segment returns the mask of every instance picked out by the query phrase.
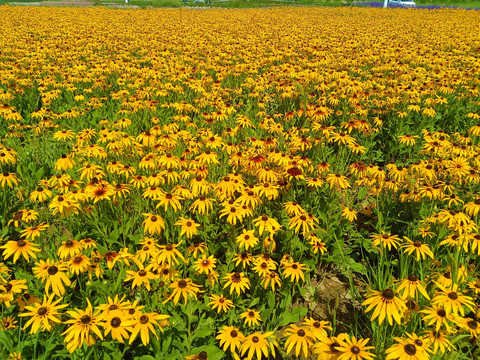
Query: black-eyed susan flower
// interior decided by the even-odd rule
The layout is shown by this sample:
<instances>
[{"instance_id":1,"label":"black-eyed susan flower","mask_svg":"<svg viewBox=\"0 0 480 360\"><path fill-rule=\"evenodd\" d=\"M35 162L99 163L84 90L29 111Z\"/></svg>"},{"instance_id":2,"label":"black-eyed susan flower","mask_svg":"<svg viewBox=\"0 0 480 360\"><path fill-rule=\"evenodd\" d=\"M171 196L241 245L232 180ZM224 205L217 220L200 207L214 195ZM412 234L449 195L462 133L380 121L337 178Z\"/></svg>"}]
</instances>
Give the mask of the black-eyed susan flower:
<instances>
[{"instance_id":1,"label":"black-eyed susan flower","mask_svg":"<svg viewBox=\"0 0 480 360\"><path fill-rule=\"evenodd\" d=\"M295 356L298 358L301 353L305 359L307 358L310 352L310 349L315 340L315 336L312 331L306 328L299 327L292 323L284 332L286 339L284 347L286 352L289 354L295 349Z\"/></svg>"},{"instance_id":2,"label":"black-eyed susan flower","mask_svg":"<svg viewBox=\"0 0 480 360\"><path fill-rule=\"evenodd\" d=\"M255 233L251 230L242 229L242 234L238 235L236 239L236 243L239 244L240 248L245 248L245 250L248 250L256 246L259 240L254 234Z\"/></svg>"},{"instance_id":3,"label":"black-eyed susan flower","mask_svg":"<svg viewBox=\"0 0 480 360\"><path fill-rule=\"evenodd\" d=\"M16 329L17 328L16 323L17 325L17 321L12 317L14 316L7 316L0 319L0 329L4 330L2 331L7 331L12 329Z\"/></svg>"},{"instance_id":4,"label":"black-eyed susan flower","mask_svg":"<svg viewBox=\"0 0 480 360\"><path fill-rule=\"evenodd\" d=\"M410 255L414 253L417 261L421 261L420 260L421 257L424 261L425 260L427 256L433 259L434 259L434 255L432 251L430 250L429 245L424 243L419 240L417 240L413 241L408 238L404 236L405 243L403 243L400 247L404 249L404 253Z\"/></svg>"},{"instance_id":5,"label":"black-eyed susan flower","mask_svg":"<svg viewBox=\"0 0 480 360\"><path fill-rule=\"evenodd\" d=\"M11 172L5 171L4 172L0 172L0 185L1 185L3 189L5 186L6 185L11 188L12 188L16 185L18 185L19 180L16 174Z\"/></svg>"},{"instance_id":6,"label":"black-eyed susan flower","mask_svg":"<svg viewBox=\"0 0 480 360\"><path fill-rule=\"evenodd\" d=\"M372 346L366 346L370 339L360 339L358 340L354 337L351 338L346 335L343 340L342 345L335 348L341 353L338 359L341 360L361 360L365 359L367 360L371 360L377 356L368 351L375 348Z\"/></svg>"},{"instance_id":7,"label":"black-eyed susan flower","mask_svg":"<svg viewBox=\"0 0 480 360\"><path fill-rule=\"evenodd\" d=\"M200 253L204 254L205 252L205 243L203 242L194 242L193 244L187 247L187 250L188 254L192 254L192 255L195 260L198 256L198 253Z\"/></svg>"},{"instance_id":8,"label":"black-eyed susan flower","mask_svg":"<svg viewBox=\"0 0 480 360\"><path fill-rule=\"evenodd\" d=\"M82 255L79 254L75 256L68 262L69 267L69 271L73 274L78 275L81 273L87 272L88 268L90 264L90 260L87 256L82 254Z\"/></svg>"},{"instance_id":9,"label":"black-eyed susan flower","mask_svg":"<svg viewBox=\"0 0 480 360\"><path fill-rule=\"evenodd\" d=\"M0 248L5 249L3 252L3 258L6 259L13 255L13 263L15 264L21 255L28 263L30 261L30 257L36 259L36 253L41 251L37 244L25 239L19 239L17 240L11 240L1 247Z\"/></svg>"},{"instance_id":10,"label":"black-eyed susan flower","mask_svg":"<svg viewBox=\"0 0 480 360\"><path fill-rule=\"evenodd\" d=\"M223 294L219 296L214 294L211 295L213 296L208 297L212 300L208 305L214 310L216 309L218 313L223 312L227 313L228 311L234 307L233 301L230 300L224 297Z\"/></svg>"},{"instance_id":11,"label":"black-eyed susan flower","mask_svg":"<svg viewBox=\"0 0 480 360\"><path fill-rule=\"evenodd\" d=\"M452 325L455 322L456 318L454 314L446 311L442 306L433 305L422 310L420 312L422 315L423 321L430 326L435 326L435 331L440 331L440 329L445 328L446 331L450 333Z\"/></svg>"},{"instance_id":12,"label":"black-eyed susan flower","mask_svg":"<svg viewBox=\"0 0 480 360\"><path fill-rule=\"evenodd\" d=\"M165 303L172 299L175 305L177 304L181 296L184 298L185 306L187 302L188 295L192 295L197 300L197 294L200 290L200 285L195 284L188 278L184 279L177 279L168 287L172 289L172 294L163 302Z\"/></svg>"},{"instance_id":13,"label":"black-eyed susan flower","mask_svg":"<svg viewBox=\"0 0 480 360\"><path fill-rule=\"evenodd\" d=\"M175 211L180 210L182 206L180 202L183 199L178 195L173 193L167 192L166 193L162 193L155 198L154 200L158 201L157 208L161 207L165 207L164 208L165 213L170 207Z\"/></svg>"},{"instance_id":14,"label":"black-eyed susan flower","mask_svg":"<svg viewBox=\"0 0 480 360\"><path fill-rule=\"evenodd\" d=\"M103 321L101 325L104 329L104 336L111 334L112 339L116 340L122 343L131 336L128 334L133 332L133 328L136 322L128 313L121 310L113 310L104 315Z\"/></svg>"},{"instance_id":15,"label":"black-eyed susan flower","mask_svg":"<svg viewBox=\"0 0 480 360\"><path fill-rule=\"evenodd\" d=\"M144 233L149 233L150 235L159 234L164 230L165 230L165 222L163 218L161 216L149 213L143 213L143 217L144 216L148 217L144 220L143 224L144 226Z\"/></svg>"},{"instance_id":16,"label":"black-eyed susan flower","mask_svg":"<svg viewBox=\"0 0 480 360\"><path fill-rule=\"evenodd\" d=\"M190 239L194 236L198 234L198 229L200 226L200 224L196 223L193 219L189 219L181 217L179 218L181 219L174 223L176 226L180 226L180 236L185 235L186 235L186 237Z\"/></svg>"},{"instance_id":17,"label":"black-eyed susan flower","mask_svg":"<svg viewBox=\"0 0 480 360\"><path fill-rule=\"evenodd\" d=\"M56 161L55 165L55 169L59 171L65 171L71 169L72 169L75 164L75 161L69 156L65 154L62 154L61 158Z\"/></svg>"},{"instance_id":18,"label":"black-eyed susan flower","mask_svg":"<svg viewBox=\"0 0 480 360\"><path fill-rule=\"evenodd\" d=\"M34 240L35 238L40 236L41 232L45 231L50 225L43 222L39 224L26 228L20 232L26 239L29 239Z\"/></svg>"},{"instance_id":19,"label":"black-eyed susan flower","mask_svg":"<svg viewBox=\"0 0 480 360\"><path fill-rule=\"evenodd\" d=\"M332 173L327 175L326 180L330 187L330 189L343 190L351 187L351 186L348 181L348 178L338 173L332 174Z\"/></svg>"},{"instance_id":20,"label":"black-eyed susan flower","mask_svg":"<svg viewBox=\"0 0 480 360\"><path fill-rule=\"evenodd\" d=\"M206 255L202 255L202 257L201 258L196 260L194 265L194 269L200 274L204 273L208 275L209 274L213 272L216 265L217 259L212 255L207 258Z\"/></svg>"},{"instance_id":21,"label":"black-eyed susan flower","mask_svg":"<svg viewBox=\"0 0 480 360\"><path fill-rule=\"evenodd\" d=\"M270 352L273 352L276 345L276 341L269 339L273 336L273 332L262 333L256 332L255 333L248 335L244 340L241 346L240 350L242 357L247 353L246 359L251 360L255 355L257 360L262 359L262 355L268 358Z\"/></svg>"},{"instance_id":22,"label":"black-eyed susan flower","mask_svg":"<svg viewBox=\"0 0 480 360\"><path fill-rule=\"evenodd\" d=\"M244 320L245 325L249 327L258 326L260 321L262 321L261 317L260 316L260 312L252 309L245 309L245 311L240 314L240 318L243 318Z\"/></svg>"},{"instance_id":23,"label":"black-eyed susan flower","mask_svg":"<svg viewBox=\"0 0 480 360\"><path fill-rule=\"evenodd\" d=\"M219 340L220 345L223 349L223 351L227 351L228 348L231 353L235 353L238 349L239 351L245 337L241 331L237 328L233 326L223 326L221 330L217 333L216 339Z\"/></svg>"},{"instance_id":24,"label":"black-eyed susan flower","mask_svg":"<svg viewBox=\"0 0 480 360\"><path fill-rule=\"evenodd\" d=\"M480 323L474 319L472 318L468 318L458 317L456 320L457 325L458 325L465 331L469 332L472 338L473 337L477 338L480 334Z\"/></svg>"},{"instance_id":25,"label":"black-eyed susan flower","mask_svg":"<svg viewBox=\"0 0 480 360\"><path fill-rule=\"evenodd\" d=\"M444 308L447 313L459 314L464 316L465 312L464 306L465 307L473 311L473 299L469 296L463 294L458 288L458 284L453 284L453 283L449 286L443 286L437 282L438 291L436 291L431 302L432 304L436 305L440 305Z\"/></svg>"},{"instance_id":26,"label":"black-eyed susan flower","mask_svg":"<svg viewBox=\"0 0 480 360\"><path fill-rule=\"evenodd\" d=\"M350 222L357 220L357 212L353 209L349 207L344 207L342 211L342 216Z\"/></svg>"},{"instance_id":27,"label":"black-eyed susan flower","mask_svg":"<svg viewBox=\"0 0 480 360\"><path fill-rule=\"evenodd\" d=\"M281 228L281 226L274 218L270 217L267 215L263 215L258 217L252 221L253 225L258 228L258 231L259 235L262 235L264 231L272 232L277 231Z\"/></svg>"},{"instance_id":28,"label":"black-eyed susan flower","mask_svg":"<svg viewBox=\"0 0 480 360\"><path fill-rule=\"evenodd\" d=\"M420 346L416 346L410 338L403 338L393 337L397 343L393 345L386 350L386 360L402 359L415 360L426 360L430 359L429 353Z\"/></svg>"},{"instance_id":29,"label":"black-eyed susan flower","mask_svg":"<svg viewBox=\"0 0 480 360\"><path fill-rule=\"evenodd\" d=\"M132 289L134 289L141 286L141 285L145 285L145 288L150 292L150 281L156 278L156 277L152 272L147 269L145 269L143 265L137 262L139 269L136 271L131 270L127 270L126 273L125 282L132 280Z\"/></svg>"},{"instance_id":30,"label":"black-eyed susan flower","mask_svg":"<svg viewBox=\"0 0 480 360\"><path fill-rule=\"evenodd\" d=\"M216 199L208 198L204 195L200 195L193 203L190 208L190 210L201 215L205 214L209 214L213 209L213 204L215 200Z\"/></svg>"},{"instance_id":31,"label":"black-eyed susan flower","mask_svg":"<svg viewBox=\"0 0 480 360\"><path fill-rule=\"evenodd\" d=\"M63 241L61 247L60 245L57 251L57 254L60 258L65 260L66 259L73 257L81 252L83 248L82 244L78 241L73 239L65 241Z\"/></svg>"},{"instance_id":32,"label":"black-eyed susan flower","mask_svg":"<svg viewBox=\"0 0 480 360\"><path fill-rule=\"evenodd\" d=\"M93 312L93 308L88 297L87 299L88 307L84 310L80 309L76 309L66 312L72 319L63 322L70 325L62 335L65 336L64 342L67 343L67 350L72 354L76 349L81 348L84 343L90 346L96 343L92 335L93 333L103 341L103 336L99 328L102 318L99 312Z\"/></svg>"},{"instance_id":33,"label":"black-eyed susan flower","mask_svg":"<svg viewBox=\"0 0 480 360\"><path fill-rule=\"evenodd\" d=\"M245 268L251 264L253 260L253 258L251 254L244 252L245 253L237 254L234 259L235 263L235 266L242 264L242 267Z\"/></svg>"},{"instance_id":34,"label":"black-eyed susan flower","mask_svg":"<svg viewBox=\"0 0 480 360\"><path fill-rule=\"evenodd\" d=\"M70 286L71 282L68 276L68 268L67 264L51 262L47 259L45 271L44 269L37 277L43 277L45 280L45 290L48 296L49 292L50 287L55 295L60 296L64 295L66 291L65 286Z\"/></svg>"},{"instance_id":35,"label":"black-eyed susan flower","mask_svg":"<svg viewBox=\"0 0 480 360\"><path fill-rule=\"evenodd\" d=\"M235 272L231 273L227 273L223 278L226 282L223 288L223 289L228 288L230 288L230 294L231 294L235 291L237 294L239 296L248 289L250 289L250 281L245 275L243 272Z\"/></svg>"},{"instance_id":36,"label":"black-eyed susan flower","mask_svg":"<svg viewBox=\"0 0 480 360\"><path fill-rule=\"evenodd\" d=\"M266 272L262 279L261 284L266 290L269 286L270 287L272 292L275 292L276 287L281 287L282 283L282 279L281 281L279 274L274 271L270 271Z\"/></svg>"},{"instance_id":37,"label":"black-eyed susan flower","mask_svg":"<svg viewBox=\"0 0 480 360\"><path fill-rule=\"evenodd\" d=\"M109 295L106 302L108 303L103 303L96 307L96 308L102 311L103 318L104 317L110 313L110 312L118 310L126 311L130 308L130 303L128 301L124 301L126 296L125 295L120 298L118 294L112 299Z\"/></svg>"},{"instance_id":38,"label":"black-eyed susan flower","mask_svg":"<svg viewBox=\"0 0 480 360\"><path fill-rule=\"evenodd\" d=\"M398 248L399 243L399 239L397 235L392 235L388 233L381 231L381 233L379 234L371 235L372 241L373 239L372 245L377 247L381 245L382 248L389 248L387 249L391 251L392 245L395 249Z\"/></svg>"},{"instance_id":39,"label":"black-eyed susan flower","mask_svg":"<svg viewBox=\"0 0 480 360\"><path fill-rule=\"evenodd\" d=\"M421 280L414 274L410 274L408 277L400 281L398 286L396 290L401 296L399 296L403 299L411 298L416 300L418 292L423 295L426 299L431 300Z\"/></svg>"},{"instance_id":40,"label":"black-eyed susan flower","mask_svg":"<svg viewBox=\"0 0 480 360\"><path fill-rule=\"evenodd\" d=\"M20 317L31 317L24 325L23 330L31 326L30 333L35 334L40 330L41 332L46 331L53 331L53 324L59 324L62 322L59 318L60 313L58 311L68 306L68 304L63 304L57 305L63 300L60 298L53 302L54 296L53 294L47 298L45 295L42 303L36 303L31 306L26 306L25 308L28 312L19 314Z\"/></svg>"},{"instance_id":41,"label":"black-eyed susan flower","mask_svg":"<svg viewBox=\"0 0 480 360\"><path fill-rule=\"evenodd\" d=\"M478 198L473 201L466 203L463 208L465 212L465 213L472 217L475 217L480 211L480 198Z\"/></svg>"},{"instance_id":42,"label":"black-eyed susan flower","mask_svg":"<svg viewBox=\"0 0 480 360\"><path fill-rule=\"evenodd\" d=\"M450 341L448 338L447 331L442 331L430 330L426 332L425 331L425 335L430 344L433 346L432 353L436 355L439 351L442 355L449 351L455 349L454 345Z\"/></svg>"},{"instance_id":43,"label":"black-eyed susan flower","mask_svg":"<svg viewBox=\"0 0 480 360\"><path fill-rule=\"evenodd\" d=\"M322 321L316 320L313 318L305 318L303 323L302 324L308 328L314 335L317 339L328 336L327 331L328 330L332 330L332 326L331 328L329 321Z\"/></svg>"},{"instance_id":44,"label":"black-eyed susan flower","mask_svg":"<svg viewBox=\"0 0 480 360\"><path fill-rule=\"evenodd\" d=\"M13 302L16 295L22 293L22 291L27 289L26 280L22 279L16 280L12 279L0 285L0 301L4 303L7 308L11 306L11 302Z\"/></svg>"},{"instance_id":45,"label":"black-eyed susan flower","mask_svg":"<svg viewBox=\"0 0 480 360\"><path fill-rule=\"evenodd\" d=\"M371 291L367 299L362 304L363 306L367 306L366 312L374 311L371 318L372 321L378 317L380 325L386 318L391 326L393 322L394 321L401 325L401 318L407 309L405 303L399 298L395 296L395 292L389 288L382 291Z\"/></svg>"},{"instance_id":46,"label":"black-eyed susan flower","mask_svg":"<svg viewBox=\"0 0 480 360\"><path fill-rule=\"evenodd\" d=\"M30 199L34 202L43 202L50 198L52 195L52 191L45 187L39 186L38 186L36 190L33 191L30 195Z\"/></svg>"},{"instance_id":47,"label":"black-eyed susan flower","mask_svg":"<svg viewBox=\"0 0 480 360\"><path fill-rule=\"evenodd\" d=\"M153 313L145 313L139 312L138 316L136 317L136 321L131 331L129 343L132 344L136 337L140 334L141 339L142 343L146 346L150 343L150 333L154 335L158 340L158 336L155 327L158 327L163 333L163 327L161 326L161 322L164 321L170 317L169 315Z\"/></svg>"},{"instance_id":48,"label":"black-eyed susan flower","mask_svg":"<svg viewBox=\"0 0 480 360\"><path fill-rule=\"evenodd\" d=\"M181 242L177 244L171 244L163 245L159 246L158 259L158 261L163 262L168 264L172 264L174 263L178 265L179 263L179 259L183 260L181 261L186 261L182 254L178 251L177 247L181 244Z\"/></svg>"},{"instance_id":49,"label":"black-eyed susan flower","mask_svg":"<svg viewBox=\"0 0 480 360\"><path fill-rule=\"evenodd\" d=\"M305 265L298 262L296 262L290 261L292 262L286 262L283 264L283 268L282 272L284 276L284 277L289 278L293 282L298 282L300 279L305 280L305 278L304 271L309 269L305 266Z\"/></svg>"}]
</instances>

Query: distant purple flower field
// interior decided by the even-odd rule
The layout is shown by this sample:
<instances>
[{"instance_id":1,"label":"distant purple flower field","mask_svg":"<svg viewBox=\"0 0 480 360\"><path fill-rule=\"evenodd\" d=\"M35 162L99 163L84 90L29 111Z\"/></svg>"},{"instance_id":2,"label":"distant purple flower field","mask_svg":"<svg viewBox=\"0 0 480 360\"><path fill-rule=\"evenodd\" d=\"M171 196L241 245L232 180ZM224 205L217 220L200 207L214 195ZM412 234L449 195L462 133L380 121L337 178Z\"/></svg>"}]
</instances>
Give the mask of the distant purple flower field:
<instances>
[{"instance_id":1,"label":"distant purple flower field","mask_svg":"<svg viewBox=\"0 0 480 360\"><path fill-rule=\"evenodd\" d=\"M419 9L441 9L443 8L456 9L459 7L451 6L430 5L417 5L416 8ZM375 1L377 2L365 2L359 3L358 2L359 6L379 7L383 7L383 2L379 1ZM389 7L396 8L400 8L403 7L395 4L394 4L389 4ZM480 10L480 9L476 8L463 8L461 9L472 10Z\"/></svg>"}]
</instances>

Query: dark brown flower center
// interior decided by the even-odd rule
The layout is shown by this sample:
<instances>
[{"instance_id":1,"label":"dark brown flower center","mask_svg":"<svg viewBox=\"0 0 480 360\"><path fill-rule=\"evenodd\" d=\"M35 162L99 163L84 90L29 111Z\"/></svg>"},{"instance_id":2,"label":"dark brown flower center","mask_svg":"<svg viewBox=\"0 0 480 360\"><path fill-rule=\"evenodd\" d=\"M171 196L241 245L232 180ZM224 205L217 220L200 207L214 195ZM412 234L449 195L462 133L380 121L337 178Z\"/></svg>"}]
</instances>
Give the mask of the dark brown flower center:
<instances>
[{"instance_id":1,"label":"dark brown flower center","mask_svg":"<svg viewBox=\"0 0 480 360\"><path fill-rule=\"evenodd\" d=\"M413 243L414 246L418 248L419 247L421 247L422 243L421 241L417 240Z\"/></svg>"},{"instance_id":2,"label":"dark brown flower center","mask_svg":"<svg viewBox=\"0 0 480 360\"><path fill-rule=\"evenodd\" d=\"M476 330L478 326L478 324L475 320L471 320L467 322L468 327L473 330Z\"/></svg>"},{"instance_id":3,"label":"dark brown flower center","mask_svg":"<svg viewBox=\"0 0 480 360\"><path fill-rule=\"evenodd\" d=\"M455 292L451 292L448 294L448 298L455 301L456 300L458 299L458 294Z\"/></svg>"},{"instance_id":4,"label":"dark brown flower center","mask_svg":"<svg viewBox=\"0 0 480 360\"><path fill-rule=\"evenodd\" d=\"M395 295L393 290L389 289L387 289L382 292L382 297L387 300L391 300L393 299Z\"/></svg>"},{"instance_id":5,"label":"dark brown flower center","mask_svg":"<svg viewBox=\"0 0 480 360\"><path fill-rule=\"evenodd\" d=\"M334 353L338 353L340 351L336 348L341 346L340 345L340 344L336 342L335 342L331 344L330 347L330 351Z\"/></svg>"},{"instance_id":6,"label":"dark brown flower center","mask_svg":"<svg viewBox=\"0 0 480 360\"><path fill-rule=\"evenodd\" d=\"M121 323L121 319L118 317L114 317L111 321L110 323L113 328L117 328L119 327Z\"/></svg>"},{"instance_id":7,"label":"dark brown flower center","mask_svg":"<svg viewBox=\"0 0 480 360\"><path fill-rule=\"evenodd\" d=\"M297 331L297 335L301 337L304 337L306 334L304 330L302 329L301 329Z\"/></svg>"},{"instance_id":8,"label":"dark brown flower center","mask_svg":"<svg viewBox=\"0 0 480 360\"><path fill-rule=\"evenodd\" d=\"M172 251L173 250L173 246L171 244L167 244L165 248L167 251Z\"/></svg>"},{"instance_id":9,"label":"dark brown flower center","mask_svg":"<svg viewBox=\"0 0 480 360\"><path fill-rule=\"evenodd\" d=\"M53 276L54 275L58 272L58 267L57 267L54 265L53 265L49 267L47 271L49 275Z\"/></svg>"},{"instance_id":10,"label":"dark brown flower center","mask_svg":"<svg viewBox=\"0 0 480 360\"><path fill-rule=\"evenodd\" d=\"M80 256L76 256L73 261L75 264L79 264L82 263L83 258Z\"/></svg>"},{"instance_id":11,"label":"dark brown flower center","mask_svg":"<svg viewBox=\"0 0 480 360\"><path fill-rule=\"evenodd\" d=\"M208 358L208 356L206 352L205 351L201 351L198 355L198 359L201 360L207 360Z\"/></svg>"},{"instance_id":12,"label":"dark brown flower center","mask_svg":"<svg viewBox=\"0 0 480 360\"><path fill-rule=\"evenodd\" d=\"M437 311L437 315L443 318L444 317L446 316L446 311L443 309L441 309Z\"/></svg>"},{"instance_id":13,"label":"dark brown flower center","mask_svg":"<svg viewBox=\"0 0 480 360\"><path fill-rule=\"evenodd\" d=\"M21 239L17 241L17 246L20 247L24 247L27 243L22 239Z\"/></svg>"},{"instance_id":14,"label":"dark brown flower center","mask_svg":"<svg viewBox=\"0 0 480 360\"><path fill-rule=\"evenodd\" d=\"M148 323L149 319L147 315L142 315L139 320L141 324L145 324Z\"/></svg>"},{"instance_id":15,"label":"dark brown flower center","mask_svg":"<svg viewBox=\"0 0 480 360\"><path fill-rule=\"evenodd\" d=\"M153 222L156 222L158 220L157 216L153 215L155 216L152 216L150 220Z\"/></svg>"},{"instance_id":16,"label":"dark brown flower center","mask_svg":"<svg viewBox=\"0 0 480 360\"><path fill-rule=\"evenodd\" d=\"M87 315L83 315L85 316L82 316L80 320L82 324L84 324L85 325L90 323L91 319L91 317Z\"/></svg>"},{"instance_id":17,"label":"dark brown flower center","mask_svg":"<svg viewBox=\"0 0 480 360\"><path fill-rule=\"evenodd\" d=\"M257 343L260 341L259 337L257 336L253 336L252 338L252 342Z\"/></svg>"},{"instance_id":18,"label":"dark brown flower center","mask_svg":"<svg viewBox=\"0 0 480 360\"><path fill-rule=\"evenodd\" d=\"M417 351L415 345L411 344L408 344L404 346L404 349L405 353L411 356L415 355Z\"/></svg>"},{"instance_id":19,"label":"dark brown flower center","mask_svg":"<svg viewBox=\"0 0 480 360\"><path fill-rule=\"evenodd\" d=\"M412 300L408 300L406 303L407 308L410 310L411 310L415 309L416 305L416 303Z\"/></svg>"},{"instance_id":20,"label":"dark brown flower center","mask_svg":"<svg viewBox=\"0 0 480 360\"><path fill-rule=\"evenodd\" d=\"M236 283L240 282L241 278L241 277L240 273L237 272L233 274L232 277L232 281Z\"/></svg>"},{"instance_id":21,"label":"dark brown flower center","mask_svg":"<svg viewBox=\"0 0 480 360\"><path fill-rule=\"evenodd\" d=\"M232 330L230 334L231 337L234 338L238 336L238 332L236 330Z\"/></svg>"},{"instance_id":22,"label":"dark brown flower center","mask_svg":"<svg viewBox=\"0 0 480 360\"><path fill-rule=\"evenodd\" d=\"M351 347L351 352L354 354L359 354L360 352L360 348L358 346L355 346Z\"/></svg>"},{"instance_id":23,"label":"dark brown flower center","mask_svg":"<svg viewBox=\"0 0 480 360\"><path fill-rule=\"evenodd\" d=\"M408 276L408 280L412 282L414 282L418 281L418 279L416 275L415 274L411 274Z\"/></svg>"},{"instance_id":24,"label":"dark brown flower center","mask_svg":"<svg viewBox=\"0 0 480 360\"><path fill-rule=\"evenodd\" d=\"M147 272L143 269L139 271L138 274L138 275L144 277L142 276L146 276Z\"/></svg>"},{"instance_id":25,"label":"dark brown flower center","mask_svg":"<svg viewBox=\"0 0 480 360\"><path fill-rule=\"evenodd\" d=\"M182 281L181 279L178 283L178 287L182 289L186 288L187 287L187 283L186 281L182 279Z\"/></svg>"},{"instance_id":26,"label":"dark brown flower center","mask_svg":"<svg viewBox=\"0 0 480 360\"><path fill-rule=\"evenodd\" d=\"M37 310L37 314L41 316L43 316L47 313L48 309L45 307L41 307Z\"/></svg>"},{"instance_id":27,"label":"dark brown flower center","mask_svg":"<svg viewBox=\"0 0 480 360\"><path fill-rule=\"evenodd\" d=\"M414 340L415 345L419 346L419 347L423 346L423 342L419 339L415 339L417 340Z\"/></svg>"}]
</instances>

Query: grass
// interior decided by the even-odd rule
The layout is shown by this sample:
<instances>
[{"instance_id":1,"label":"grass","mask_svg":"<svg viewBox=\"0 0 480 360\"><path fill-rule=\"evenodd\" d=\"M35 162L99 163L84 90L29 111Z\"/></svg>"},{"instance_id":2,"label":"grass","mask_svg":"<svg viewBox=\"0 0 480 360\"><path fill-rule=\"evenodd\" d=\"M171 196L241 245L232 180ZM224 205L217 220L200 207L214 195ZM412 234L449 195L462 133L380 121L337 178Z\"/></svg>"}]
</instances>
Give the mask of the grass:
<instances>
[{"instance_id":1,"label":"grass","mask_svg":"<svg viewBox=\"0 0 480 360\"><path fill-rule=\"evenodd\" d=\"M129 4L144 7L179 7L183 6L202 7L206 6L226 8L253 8L275 6L301 5L308 6L342 6L349 5L354 1L350 0L212 0L210 5L205 2L196 3L192 0L187 0L186 3L181 0L130 0ZM417 5L429 5L452 6L468 8L480 8L480 0L416 0ZM123 4L125 0L97 0L97 5L112 4Z\"/></svg>"},{"instance_id":2,"label":"grass","mask_svg":"<svg viewBox=\"0 0 480 360\"><path fill-rule=\"evenodd\" d=\"M230 8L254 8L274 6L286 6L290 5L305 6L349 6L354 0L212 0L210 5L205 2L207 1L196 3L192 0L186 0L186 2L179 0L130 0L128 4L143 7L169 7L176 8L184 6L199 7L209 6L213 7ZM464 8L480 8L480 0L416 0L416 5L429 5L452 6ZM96 0L95 5L124 4L124 0ZM30 2L34 0L14 0L14 2ZM0 4L8 3L10 1L0 0ZM35 0L38 1L53 1L51 0ZM380 2L383 0L375 0Z\"/></svg>"},{"instance_id":3,"label":"grass","mask_svg":"<svg viewBox=\"0 0 480 360\"><path fill-rule=\"evenodd\" d=\"M459 0L461 1L455 0L417 0L416 3L418 5L432 5L453 6L465 8L480 8L480 1L478 0Z\"/></svg>"},{"instance_id":4,"label":"grass","mask_svg":"<svg viewBox=\"0 0 480 360\"><path fill-rule=\"evenodd\" d=\"M202 2L196 3L192 0L187 0L186 3L181 0L130 0L129 4L144 7L152 6L153 7L176 7L187 6L200 7L207 6L229 8L253 8L273 6L294 5L317 6L333 6L348 5L353 1L349 0L212 0L211 3L207 5L206 2ZM124 0L99 0L98 5L109 4L123 4Z\"/></svg>"}]
</instances>

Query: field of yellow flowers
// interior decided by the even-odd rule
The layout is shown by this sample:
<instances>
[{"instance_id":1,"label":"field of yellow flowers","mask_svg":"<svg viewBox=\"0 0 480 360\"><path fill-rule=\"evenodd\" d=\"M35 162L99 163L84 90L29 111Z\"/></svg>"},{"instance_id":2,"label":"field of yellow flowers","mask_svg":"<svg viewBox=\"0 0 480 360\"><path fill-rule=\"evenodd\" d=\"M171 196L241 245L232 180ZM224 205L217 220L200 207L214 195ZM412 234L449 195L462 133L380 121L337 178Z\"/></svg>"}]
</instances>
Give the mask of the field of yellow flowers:
<instances>
[{"instance_id":1,"label":"field of yellow flowers","mask_svg":"<svg viewBox=\"0 0 480 360\"><path fill-rule=\"evenodd\" d=\"M246 10L192 10L182 9L120 10L101 8L25 8L2 6L0 10L0 359L165 359L249 359L387 360L474 359L479 357L477 338L480 332L479 220L480 204L480 13L474 11L349 8L285 8Z\"/></svg>"}]
</instances>

